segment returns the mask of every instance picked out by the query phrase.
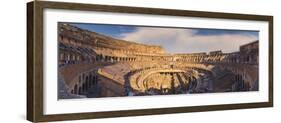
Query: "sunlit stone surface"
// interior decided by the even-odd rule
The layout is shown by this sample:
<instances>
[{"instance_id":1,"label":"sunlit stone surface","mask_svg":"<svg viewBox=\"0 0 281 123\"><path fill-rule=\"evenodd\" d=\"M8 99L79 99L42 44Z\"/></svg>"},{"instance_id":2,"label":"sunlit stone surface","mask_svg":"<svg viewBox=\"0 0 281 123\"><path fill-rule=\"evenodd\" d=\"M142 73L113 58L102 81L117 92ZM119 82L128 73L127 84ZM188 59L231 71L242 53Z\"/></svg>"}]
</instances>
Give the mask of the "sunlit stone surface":
<instances>
[{"instance_id":1,"label":"sunlit stone surface","mask_svg":"<svg viewBox=\"0 0 281 123\"><path fill-rule=\"evenodd\" d=\"M169 54L160 46L154 46L116 39L93 32L84 30L65 24L59 24L59 70L59 82L58 98L62 99L73 98L112 97L127 96L150 95L184 94L203 93L226 92L253 91L258 91L258 41L241 46L239 52L227 53L223 53L220 51L216 51L208 53L178 54Z\"/></svg>"}]
</instances>

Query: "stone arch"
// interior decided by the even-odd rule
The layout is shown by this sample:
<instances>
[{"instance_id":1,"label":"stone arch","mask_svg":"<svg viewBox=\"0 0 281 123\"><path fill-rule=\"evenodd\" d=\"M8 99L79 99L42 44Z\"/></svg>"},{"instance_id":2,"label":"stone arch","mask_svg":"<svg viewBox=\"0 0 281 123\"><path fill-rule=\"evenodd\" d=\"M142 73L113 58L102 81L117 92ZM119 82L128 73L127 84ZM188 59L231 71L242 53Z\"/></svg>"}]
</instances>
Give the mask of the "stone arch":
<instances>
[{"instance_id":1,"label":"stone arch","mask_svg":"<svg viewBox=\"0 0 281 123\"><path fill-rule=\"evenodd\" d=\"M101 53L100 56L100 61L104 61L104 57Z\"/></svg>"},{"instance_id":2,"label":"stone arch","mask_svg":"<svg viewBox=\"0 0 281 123\"><path fill-rule=\"evenodd\" d=\"M89 79L88 74L85 78L85 82L87 82Z\"/></svg>"},{"instance_id":3,"label":"stone arch","mask_svg":"<svg viewBox=\"0 0 281 123\"><path fill-rule=\"evenodd\" d=\"M93 87L95 84L96 79L95 81L96 78L94 74L92 77L93 78L92 81L91 80Z\"/></svg>"},{"instance_id":4,"label":"stone arch","mask_svg":"<svg viewBox=\"0 0 281 123\"><path fill-rule=\"evenodd\" d=\"M82 93L82 89L81 85L78 89L78 94L81 95Z\"/></svg>"},{"instance_id":5,"label":"stone arch","mask_svg":"<svg viewBox=\"0 0 281 123\"><path fill-rule=\"evenodd\" d=\"M78 88L77 84L76 83L73 90L75 91L72 93L77 94L78 92L77 93Z\"/></svg>"},{"instance_id":6,"label":"stone arch","mask_svg":"<svg viewBox=\"0 0 281 123\"><path fill-rule=\"evenodd\" d=\"M98 83L98 76L95 76L95 85L99 84Z\"/></svg>"},{"instance_id":7,"label":"stone arch","mask_svg":"<svg viewBox=\"0 0 281 123\"><path fill-rule=\"evenodd\" d=\"M110 58L109 56L105 56L105 61L108 62Z\"/></svg>"},{"instance_id":8,"label":"stone arch","mask_svg":"<svg viewBox=\"0 0 281 123\"><path fill-rule=\"evenodd\" d=\"M89 88L89 81L86 81L85 86L85 93Z\"/></svg>"},{"instance_id":9,"label":"stone arch","mask_svg":"<svg viewBox=\"0 0 281 123\"><path fill-rule=\"evenodd\" d=\"M89 89L92 85L92 74L89 75L88 87Z\"/></svg>"},{"instance_id":10,"label":"stone arch","mask_svg":"<svg viewBox=\"0 0 281 123\"><path fill-rule=\"evenodd\" d=\"M84 82L82 85L82 91L83 93L87 90L86 89L85 87L86 87Z\"/></svg>"}]
</instances>

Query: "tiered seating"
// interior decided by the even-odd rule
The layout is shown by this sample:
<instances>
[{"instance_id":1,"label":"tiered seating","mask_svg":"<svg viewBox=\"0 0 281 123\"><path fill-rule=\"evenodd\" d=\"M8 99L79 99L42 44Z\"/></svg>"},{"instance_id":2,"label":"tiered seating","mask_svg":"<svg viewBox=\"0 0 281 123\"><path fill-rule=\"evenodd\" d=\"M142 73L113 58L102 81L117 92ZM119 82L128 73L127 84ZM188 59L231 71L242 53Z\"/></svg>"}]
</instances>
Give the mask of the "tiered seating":
<instances>
[{"instance_id":1,"label":"tiered seating","mask_svg":"<svg viewBox=\"0 0 281 123\"><path fill-rule=\"evenodd\" d=\"M105 76L120 83L120 84L124 85L125 79L124 81L124 77L129 71L130 73L131 69L126 63L119 63L111 65L101 68L99 72L100 72L100 74Z\"/></svg>"}]
</instances>

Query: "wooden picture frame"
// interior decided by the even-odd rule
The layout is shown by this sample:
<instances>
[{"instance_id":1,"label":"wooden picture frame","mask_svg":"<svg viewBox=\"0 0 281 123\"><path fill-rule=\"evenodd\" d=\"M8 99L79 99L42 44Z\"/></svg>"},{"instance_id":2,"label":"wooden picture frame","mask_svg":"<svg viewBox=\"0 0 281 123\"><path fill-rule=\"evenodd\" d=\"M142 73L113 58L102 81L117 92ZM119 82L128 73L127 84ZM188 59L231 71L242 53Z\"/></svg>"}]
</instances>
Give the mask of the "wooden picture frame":
<instances>
[{"instance_id":1,"label":"wooden picture frame","mask_svg":"<svg viewBox=\"0 0 281 123\"><path fill-rule=\"evenodd\" d=\"M65 120L71 120L90 119L99 118L118 117L129 116L150 115L163 114L178 113L193 112L210 111L219 110L242 109L248 108L273 107L273 16L258 15L238 14L228 13L208 12L196 11L178 10L164 9L148 8L132 7L120 6L98 5L90 4L70 3L56 2L34 1L27 3L27 120L34 122L60 121ZM171 107L147 109L124 110L118 111L87 112L60 114L44 114L44 85L43 81L44 77L43 69L44 62L43 57L44 59L44 36L43 27L44 21L43 14L46 9L72 10L87 11L91 11L134 14L155 15L159 15L175 17L190 17L213 18L223 19L240 20L246 20L266 22L268 23L268 59L268 81L268 101L261 102L230 104L223 104L200 106L189 106Z\"/></svg>"}]
</instances>

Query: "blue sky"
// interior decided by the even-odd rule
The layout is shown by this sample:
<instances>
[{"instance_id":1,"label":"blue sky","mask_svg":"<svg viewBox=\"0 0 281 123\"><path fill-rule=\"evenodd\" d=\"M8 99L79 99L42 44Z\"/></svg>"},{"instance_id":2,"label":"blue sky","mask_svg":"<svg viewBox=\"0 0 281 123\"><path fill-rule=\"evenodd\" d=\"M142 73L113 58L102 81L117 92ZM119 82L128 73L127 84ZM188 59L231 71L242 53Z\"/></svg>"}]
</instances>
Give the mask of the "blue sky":
<instances>
[{"instance_id":1,"label":"blue sky","mask_svg":"<svg viewBox=\"0 0 281 123\"><path fill-rule=\"evenodd\" d=\"M75 24L71 24L78 27L84 29L91 31L92 31L102 34L116 38L122 38L120 37L121 35L119 34L133 32L136 30L136 27L134 26L116 25L102 24L93 24L81 23L77 24L79 23Z\"/></svg>"},{"instance_id":2,"label":"blue sky","mask_svg":"<svg viewBox=\"0 0 281 123\"><path fill-rule=\"evenodd\" d=\"M216 50L221 50L224 52L233 52L239 50L239 46L253 41L258 40L259 35L258 31L234 30L210 29L188 28L154 27L137 26L127 25L120 25L98 24L74 23L71 24L80 28L99 33L105 35L120 39L141 43L147 44L158 45L162 46L168 53L183 53L204 52L208 52Z\"/></svg>"}]
</instances>

